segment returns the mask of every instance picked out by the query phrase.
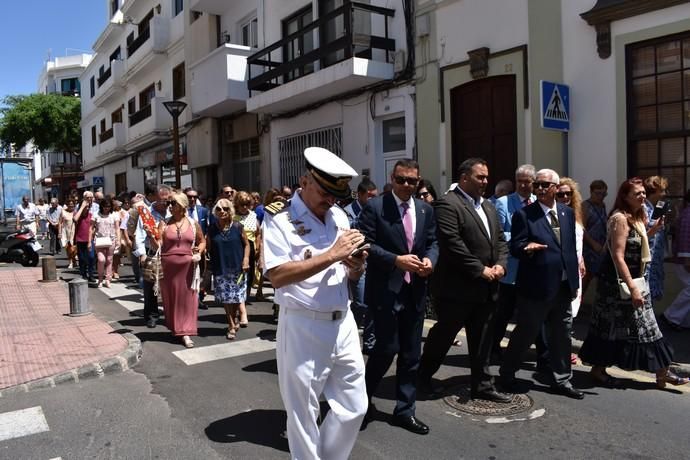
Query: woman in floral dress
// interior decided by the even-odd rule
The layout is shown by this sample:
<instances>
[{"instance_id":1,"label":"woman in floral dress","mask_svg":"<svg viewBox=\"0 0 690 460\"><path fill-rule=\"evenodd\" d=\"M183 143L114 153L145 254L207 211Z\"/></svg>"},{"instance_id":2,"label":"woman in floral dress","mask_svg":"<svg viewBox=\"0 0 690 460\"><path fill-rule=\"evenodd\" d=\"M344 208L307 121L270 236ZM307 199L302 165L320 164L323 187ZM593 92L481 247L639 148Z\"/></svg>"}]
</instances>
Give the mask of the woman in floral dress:
<instances>
[{"instance_id":1,"label":"woman in floral dress","mask_svg":"<svg viewBox=\"0 0 690 460\"><path fill-rule=\"evenodd\" d=\"M106 198L101 201L98 215L93 218L90 238L91 244L95 244L94 239L98 237L105 237L109 238L111 242L109 246L95 246L97 260L98 276L98 287L110 287L110 282L112 277L113 257L114 253L120 247L119 214L112 212L113 206L111 198Z\"/></svg>"},{"instance_id":2,"label":"woman in floral dress","mask_svg":"<svg viewBox=\"0 0 690 460\"><path fill-rule=\"evenodd\" d=\"M75 224L73 217L75 206L75 201L70 197L62 211L60 227L61 231L61 245L65 248L69 266L66 268L71 269L77 265L77 249L75 243Z\"/></svg>"},{"instance_id":3,"label":"woman in floral dress","mask_svg":"<svg viewBox=\"0 0 690 460\"><path fill-rule=\"evenodd\" d=\"M603 386L618 387L622 383L606 373L606 368L615 365L626 370L642 370L655 373L658 387L663 388L668 383L675 385L687 384L689 380L673 374L669 369L674 354L658 327L649 292L641 292L632 280L644 275L645 265L651 261L651 256L646 226L646 217L643 205L646 197L641 179L632 179L624 182L620 187L614 207L608 221L607 251L601 266L589 331L580 352L580 358L593 366L590 374L594 382ZM619 293L619 279L628 286L631 299L622 300ZM648 231L652 236L661 226L657 223Z\"/></svg>"},{"instance_id":4,"label":"woman in floral dress","mask_svg":"<svg viewBox=\"0 0 690 460\"><path fill-rule=\"evenodd\" d=\"M235 215L233 221L241 223L249 245L249 269L247 273L247 289L245 295L245 299L240 303L239 308L240 318L239 323L240 327L248 327L248 318L246 305L254 280L256 268L260 260L261 236L261 229L255 212L251 208L253 203L253 199L250 194L244 191L235 193L234 200Z\"/></svg>"},{"instance_id":5,"label":"woman in floral dress","mask_svg":"<svg viewBox=\"0 0 690 460\"><path fill-rule=\"evenodd\" d=\"M222 198L214 205L213 212L215 218L208 228L207 241L210 257L210 264L215 282L215 296L217 301L223 304L228 322L228 328L226 332L226 337L229 341L234 339L239 325L235 320L240 304L246 299L247 285L247 272L249 268L249 246L247 238L241 224L234 221L234 208L232 202L228 199Z\"/></svg>"}]
</instances>

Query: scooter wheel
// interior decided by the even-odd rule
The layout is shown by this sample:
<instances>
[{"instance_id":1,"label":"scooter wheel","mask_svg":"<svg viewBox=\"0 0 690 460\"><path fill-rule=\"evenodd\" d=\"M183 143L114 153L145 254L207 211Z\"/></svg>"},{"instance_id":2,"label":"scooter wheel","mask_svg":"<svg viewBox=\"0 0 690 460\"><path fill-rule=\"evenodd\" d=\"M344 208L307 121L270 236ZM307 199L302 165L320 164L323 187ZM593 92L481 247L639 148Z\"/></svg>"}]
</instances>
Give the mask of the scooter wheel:
<instances>
[{"instance_id":1,"label":"scooter wheel","mask_svg":"<svg viewBox=\"0 0 690 460\"><path fill-rule=\"evenodd\" d=\"M26 254L21 262L22 266L29 267L36 267L38 264L40 259L39 254L35 252L31 252L30 254Z\"/></svg>"}]
</instances>

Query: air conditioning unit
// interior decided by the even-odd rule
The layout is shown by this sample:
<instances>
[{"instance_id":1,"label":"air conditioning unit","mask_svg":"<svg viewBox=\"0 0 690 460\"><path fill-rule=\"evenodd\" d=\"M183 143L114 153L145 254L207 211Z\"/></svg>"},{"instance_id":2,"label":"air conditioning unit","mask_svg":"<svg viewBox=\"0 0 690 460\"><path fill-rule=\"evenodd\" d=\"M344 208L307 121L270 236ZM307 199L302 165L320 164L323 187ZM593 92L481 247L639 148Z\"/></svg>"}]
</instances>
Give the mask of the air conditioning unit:
<instances>
[{"instance_id":1,"label":"air conditioning unit","mask_svg":"<svg viewBox=\"0 0 690 460\"><path fill-rule=\"evenodd\" d=\"M406 51L404 50L396 50L394 54L394 71L397 72L401 72L405 69L407 57L406 59Z\"/></svg>"},{"instance_id":2,"label":"air conditioning unit","mask_svg":"<svg viewBox=\"0 0 690 460\"><path fill-rule=\"evenodd\" d=\"M418 38L426 37L430 35L431 26L430 21L430 15L431 14L427 13L416 17L416 22L415 26L416 36Z\"/></svg>"}]
</instances>

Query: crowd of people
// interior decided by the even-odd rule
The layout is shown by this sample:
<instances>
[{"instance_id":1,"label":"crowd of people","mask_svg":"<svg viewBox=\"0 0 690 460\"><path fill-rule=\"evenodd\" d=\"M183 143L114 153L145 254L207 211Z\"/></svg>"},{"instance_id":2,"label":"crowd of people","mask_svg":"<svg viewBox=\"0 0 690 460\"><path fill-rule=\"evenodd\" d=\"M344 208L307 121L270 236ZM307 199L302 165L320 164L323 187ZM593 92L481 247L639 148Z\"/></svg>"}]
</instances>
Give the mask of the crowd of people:
<instances>
[{"instance_id":1,"label":"crowd of people","mask_svg":"<svg viewBox=\"0 0 690 460\"><path fill-rule=\"evenodd\" d=\"M466 331L471 373L470 398L508 404L524 383L515 378L529 347L536 344L538 371L548 378L555 393L579 400L586 395L571 384L572 366L579 359L571 353L572 322L582 309L584 293L595 283L589 330L578 357L592 366L590 376L594 384L615 388L626 384L606 373L610 366L655 373L658 387L690 383L670 370L673 352L657 324L657 318L676 328L690 328L690 189L672 219L666 197L669 182L661 176L628 179L618 186L611 211L606 210L607 183L593 180L585 200L575 179L527 164L517 167L514 179L497 181L494 195L485 199L491 171L482 158L469 158L461 164L451 188L441 195L421 174L416 160L398 160L381 194L372 180L364 176L353 193L348 182L358 175L346 162L322 148L305 150L306 170L297 185L269 189L264 195L223 185L215 199L207 199L192 187L177 191L166 185L147 185L146 192L104 196L100 191L71 197L61 206L56 199L33 206L27 196L16 209L17 225L48 237L52 254L66 250L69 264L94 285L105 288L119 278L118 267L127 257L144 293L144 317L148 328L158 326L160 297L167 327L187 347L193 347L199 308L207 308L203 299L211 290L227 316L226 339L233 340L250 319L247 306L251 289L264 301L264 281L275 287L274 310L280 306L277 354L280 390L288 414L287 435L294 458L347 458L358 433L378 416L371 399L396 356L396 399L392 423L416 434L427 434L430 428L415 416L417 394L440 395L445 390L434 377L463 327ZM664 295L664 266L669 229L673 235L672 259L684 288L665 313L657 317L652 304ZM320 393L330 402L331 411L319 425L317 419ZM430 313L436 320L422 348L423 322ZM501 345L510 321L516 322L506 348ZM498 379L488 371L491 363L500 365ZM361 343L356 328L363 329Z\"/></svg>"}]
</instances>

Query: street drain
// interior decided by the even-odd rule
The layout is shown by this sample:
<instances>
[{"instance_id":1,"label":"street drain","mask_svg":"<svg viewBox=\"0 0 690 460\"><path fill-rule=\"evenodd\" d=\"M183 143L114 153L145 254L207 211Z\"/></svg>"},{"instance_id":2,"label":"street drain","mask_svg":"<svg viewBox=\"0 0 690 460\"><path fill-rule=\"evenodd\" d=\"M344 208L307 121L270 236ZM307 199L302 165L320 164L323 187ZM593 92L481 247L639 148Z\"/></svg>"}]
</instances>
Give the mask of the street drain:
<instances>
[{"instance_id":1,"label":"street drain","mask_svg":"<svg viewBox=\"0 0 690 460\"><path fill-rule=\"evenodd\" d=\"M444 402L456 410L473 415L492 417L497 416L508 416L518 414L529 410L534 404L533 400L525 394L514 394L510 403L499 403L477 399L473 400L470 396L470 388L466 386L461 386L449 389L450 395L443 398Z\"/></svg>"}]
</instances>

